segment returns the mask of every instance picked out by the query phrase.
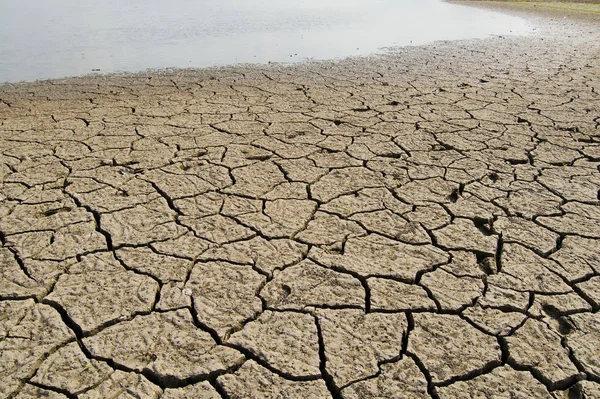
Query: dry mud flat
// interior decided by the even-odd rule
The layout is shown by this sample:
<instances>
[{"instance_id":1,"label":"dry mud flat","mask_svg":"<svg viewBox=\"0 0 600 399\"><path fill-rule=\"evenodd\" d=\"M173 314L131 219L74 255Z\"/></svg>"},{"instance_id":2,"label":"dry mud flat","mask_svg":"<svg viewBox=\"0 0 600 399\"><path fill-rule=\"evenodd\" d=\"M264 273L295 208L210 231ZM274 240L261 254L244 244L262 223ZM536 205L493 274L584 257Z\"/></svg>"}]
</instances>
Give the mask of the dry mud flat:
<instances>
[{"instance_id":1,"label":"dry mud flat","mask_svg":"<svg viewBox=\"0 0 600 399\"><path fill-rule=\"evenodd\" d=\"M15 398L499 398L600 398L600 38L597 20L541 19L539 36L452 43L405 49L393 56L286 67L240 68L68 79L0 87L0 239L0 397Z\"/></svg>"}]
</instances>

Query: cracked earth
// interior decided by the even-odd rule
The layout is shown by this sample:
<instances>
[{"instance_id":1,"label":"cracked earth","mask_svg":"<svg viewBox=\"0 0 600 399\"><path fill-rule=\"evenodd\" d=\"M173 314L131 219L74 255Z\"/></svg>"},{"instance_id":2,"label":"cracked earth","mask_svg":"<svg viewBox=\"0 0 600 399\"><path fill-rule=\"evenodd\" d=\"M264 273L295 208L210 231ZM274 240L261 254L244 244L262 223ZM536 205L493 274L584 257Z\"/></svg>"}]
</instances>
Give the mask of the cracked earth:
<instances>
[{"instance_id":1,"label":"cracked earth","mask_svg":"<svg viewBox=\"0 0 600 399\"><path fill-rule=\"evenodd\" d=\"M530 38L501 38L409 48L388 56L323 63L75 78L0 87L0 397L11 398L468 398L600 398L600 32L597 22L543 19L549 32Z\"/></svg>"}]
</instances>

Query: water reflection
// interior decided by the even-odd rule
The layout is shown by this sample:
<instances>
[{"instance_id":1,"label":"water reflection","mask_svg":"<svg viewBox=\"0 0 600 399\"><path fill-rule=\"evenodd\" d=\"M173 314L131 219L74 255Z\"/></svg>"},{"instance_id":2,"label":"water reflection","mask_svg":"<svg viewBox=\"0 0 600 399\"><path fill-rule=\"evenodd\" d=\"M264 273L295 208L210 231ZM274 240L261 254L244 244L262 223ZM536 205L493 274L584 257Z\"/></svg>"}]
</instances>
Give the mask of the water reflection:
<instances>
[{"instance_id":1,"label":"water reflection","mask_svg":"<svg viewBox=\"0 0 600 399\"><path fill-rule=\"evenodd\" d=\"M374 53L385 47L423 44L434 41L484 37L493 34L526 34L531 30L523 19L482 10L445 3L439 0L317 0L294 1L274 0L105 0L92 2L77 0L0 0L0 82L26 80L86 74L98 68L103 72L143 70L147 68L176 67L198 67L237 63L292 62L307 59L327 59Z\"/></svg>"}]
</instances>

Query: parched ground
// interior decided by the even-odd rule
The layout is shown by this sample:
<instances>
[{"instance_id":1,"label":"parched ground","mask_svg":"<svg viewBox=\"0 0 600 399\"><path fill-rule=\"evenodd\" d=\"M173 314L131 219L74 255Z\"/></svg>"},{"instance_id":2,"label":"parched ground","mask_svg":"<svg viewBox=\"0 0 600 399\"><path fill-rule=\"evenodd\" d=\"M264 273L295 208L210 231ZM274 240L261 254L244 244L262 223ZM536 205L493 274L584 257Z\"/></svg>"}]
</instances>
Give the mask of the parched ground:
<instances>
[{"instance_id":1,"label":"parched ground","mask_svg":"<svg viewBox=\"0 0 600 399\"><path fill-rule=\"evenodd\" d=\"M532 18L539 34L528 38L503 37L402 49L396 55L324 63L88 77L0 87L0 397L5 398L488 398L600 398L600 27L596 18L565 19L558 14Z\"/></svg>"}]
</instances>

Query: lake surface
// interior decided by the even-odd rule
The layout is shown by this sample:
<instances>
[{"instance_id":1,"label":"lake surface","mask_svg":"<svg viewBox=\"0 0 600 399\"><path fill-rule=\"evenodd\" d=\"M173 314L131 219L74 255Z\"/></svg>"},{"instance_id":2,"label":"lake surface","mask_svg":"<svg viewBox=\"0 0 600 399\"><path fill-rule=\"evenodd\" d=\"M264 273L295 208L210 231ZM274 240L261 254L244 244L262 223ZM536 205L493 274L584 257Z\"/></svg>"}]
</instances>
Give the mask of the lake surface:
<instances>
[{"instance_id":1,"label":"lake surface","mask_svg":"<svg viewBox=\"0 0 600 399\"><path fill-rule=\"evenodd\" d=\"M295 62L310 59L330 59L376 53L387 47L425 44L438 40L481 38L492 35L529 34L532 28L522 19L484 10L445 3L438 0L141 0L0 0L0 83L88 74L98 70L102 73L121 71L139 71L151 68L180 67L198 67L242 63Z\"/></svg>"}]
</instances>

